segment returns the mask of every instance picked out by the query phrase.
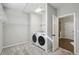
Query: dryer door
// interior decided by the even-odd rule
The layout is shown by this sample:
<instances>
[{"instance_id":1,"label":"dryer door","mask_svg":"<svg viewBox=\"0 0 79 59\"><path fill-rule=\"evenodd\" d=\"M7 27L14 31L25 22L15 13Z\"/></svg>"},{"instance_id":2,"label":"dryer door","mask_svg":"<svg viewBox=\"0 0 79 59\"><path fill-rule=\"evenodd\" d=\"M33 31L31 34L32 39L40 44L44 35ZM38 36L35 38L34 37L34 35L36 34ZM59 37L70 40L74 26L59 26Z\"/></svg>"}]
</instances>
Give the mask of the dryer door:
<instances>
[{"instance_id":1,"label":"dryer door","mask_svg":"<svg viewBox=\"0 0 79 59\"><path fill-rule=\"evenodd\" d=\"M37 39L36 35L35 34L32 36L32 40L35 44L37 40Z\"/></svg>"},{"instance_id":2,"label":"dryer door","mask_svg":"<svg viewBox=\"0 0 79 59\"><path fill-rule=\"evenodd\" d=\"M45 39L41 36L39 36L38 41L38 42L41 46L45 45Z\"/></svg>"}]
</instances>

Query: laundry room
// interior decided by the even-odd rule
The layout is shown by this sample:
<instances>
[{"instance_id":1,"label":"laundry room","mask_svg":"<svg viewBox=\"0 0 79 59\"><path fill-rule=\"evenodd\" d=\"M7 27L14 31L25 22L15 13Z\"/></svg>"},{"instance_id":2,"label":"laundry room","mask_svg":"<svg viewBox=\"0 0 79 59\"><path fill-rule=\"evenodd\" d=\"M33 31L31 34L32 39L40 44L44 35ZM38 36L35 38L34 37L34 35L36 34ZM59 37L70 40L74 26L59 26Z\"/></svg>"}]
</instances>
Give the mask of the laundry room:
<instances>
[{"instance_id":1,"label":"laundry room","mask_svg":"<svg viewBox=\"0 0 79 59\"><path fill-rule=\"evenodd\" d=\"M42 3L10 3L12 4L6 3L2 3L1 5L0 3L1 8L0 11L4 12L5 13L0 13L2 18L1 17L2 24L0 25L2 30L1 32L1 36L2 35L4 36L2 37L0 43L1 41L0 46L1 44L0 49L2 55L17 55L21 54L25 55L36 54L46 54L43 52L41 53L41 52L43 48L46 49L47 49L46 46L47 45L45 41L46 38L44 39L43 37L44 36L46 37L46 4ZM32 37L35 33L35 35L37 34L36 38L38 35L40 44L39 43L36 44L34 41L36 40L32 38L34 37ZM40 43L41 44L44 45L45 43L45 46L43 47L41 47ZM41 38L43 39L45 40L43 40L42 42ZM38 41L38 37L37 39L36 41ZM40 47L36 47L37 46L38 46ZM34 43L35 45L33 45ZM3 17L4 16L6 17ZM4 18L6 19L3 19Z\"/></svg>"},{"instance_id":2,"label":"laundry room","mask_svg":"<svg viewBox=\"0 0 79 59\"><path fill-rule=\"evenodd\" d=\"M0 55L71 55L78 54L79 50L78 43L78 38L79 30L78 32L79 26L78 22L79 16L79 4L72 3L66 4L68 3L0 3Z\"/></svg>"}]
</instances>

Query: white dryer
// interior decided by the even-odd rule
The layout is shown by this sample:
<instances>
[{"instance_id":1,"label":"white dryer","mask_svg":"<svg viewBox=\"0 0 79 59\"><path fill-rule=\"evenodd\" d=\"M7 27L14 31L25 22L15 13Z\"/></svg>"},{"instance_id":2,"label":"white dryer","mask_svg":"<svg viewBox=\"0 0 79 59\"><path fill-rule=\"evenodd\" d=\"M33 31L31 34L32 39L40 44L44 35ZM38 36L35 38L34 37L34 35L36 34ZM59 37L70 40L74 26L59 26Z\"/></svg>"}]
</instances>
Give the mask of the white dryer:
<instances>
[{"instance_id":1,"label":"white dryer","mask_svg":"<svg viewBox=\"0 0 79 59\"><path fill-rule=\"evenodd\" d=\"M42 34L39 32L33 32L32 37L32 42L35 46L39 46L38 41L38 37Z\"/></svg>"},{"instance_id":2,"label":"white dryer","mask_svg":"<svg viewBox=\"0 0 79 59\"><path fill-rule=\"evenodd\" d=\"M38 45L39 47L47 52L50 51L52 51L52 40L48 37L46 33L40 33L38 37Z\"/></svg>"},{"instance_id":3,"label":"white dryer","mask_svg":"<svg viewBox=\"0 0 79 59\"><path fill-rule=\"evenodd\" d=\"M32 43L35 45L39 44L38 43L38 36L36 32L33 32L32 37Z\"/></svg>"},{"instance_id":4,"label":"white dryer","mask_svg":"<svg viewBox=\"0 0 79 59\"><path fill-rule=\"evenodd\" d=\"M46 33L42 32L34 32L32 36L32 40L33 44L47 52L50 51L52 51L52 40L48 37Z\"/></svg>"}]
</instances>

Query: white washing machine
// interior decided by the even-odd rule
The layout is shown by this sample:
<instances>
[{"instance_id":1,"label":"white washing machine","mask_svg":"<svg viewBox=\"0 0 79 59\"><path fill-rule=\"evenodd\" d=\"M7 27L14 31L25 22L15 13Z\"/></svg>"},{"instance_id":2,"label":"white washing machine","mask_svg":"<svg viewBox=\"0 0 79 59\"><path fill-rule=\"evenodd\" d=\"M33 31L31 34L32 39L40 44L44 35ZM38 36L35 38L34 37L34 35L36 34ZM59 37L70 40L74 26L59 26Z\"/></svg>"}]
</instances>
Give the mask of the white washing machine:
<instances>
[{"instance_id":1,"label":"white washing machine","mask_svg":"<svg viewBox=\"0 0 79 59\"><path fill-rule=\"evenodd\" d=\"M46 33L42 32L34 32L32 36L32 38L33 44L37 46L47 52L50 51L52 51L52 40L48 37Z\"/></svg>"},{"instance_id":2,"label":"white washing machine","mask_svg":"<svg viewBox=\"0 0 79 59\"><path fill-rule=\"evenodd\" d=\"M46 33L41 33L40 35L39 33L38 40L38 45L39 47L47 52L50 51L52 51L52 40L48 37Z\"/></svg>"},{"instance_id":3,"label":"white washing machine","mask_svg":"<svg viewBox=\"0 0 79 59\"><path fill-rule=\"evenodd\" d=\"M38 37L42 34L39 32L33 32L32 37L32 42L35 46L39 46L38 41Z\"/></svg>"},{"instance_id":4,"label":"white washing machine","mask_svg":"<svg viewBox=\"0 0 79 59\"><path fill-rule=\"evenodd\" d=\"M33 32L32 37L32 43L35 45L39 44L38 43L38 36L36 32Z\"/></svg>"}]
</instances>

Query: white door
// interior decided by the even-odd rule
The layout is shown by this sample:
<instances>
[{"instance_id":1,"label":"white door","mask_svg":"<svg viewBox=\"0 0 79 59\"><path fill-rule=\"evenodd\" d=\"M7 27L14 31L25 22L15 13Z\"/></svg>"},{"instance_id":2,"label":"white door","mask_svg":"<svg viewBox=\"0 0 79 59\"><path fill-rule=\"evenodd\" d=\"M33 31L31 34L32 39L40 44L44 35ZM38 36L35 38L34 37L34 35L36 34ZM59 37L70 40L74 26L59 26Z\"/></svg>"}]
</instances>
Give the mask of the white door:
<instances>
[{"instance_id":1,"label":"white door","mask_svg":"<svg viewBox=\"0 0 79 59\"><path fill-rule=\"evenodd\" d=\"M2 50L2 46L3 48L2 44L3 35L2 28L2 23L0 21L0 54Z\"/></svg>"},{"instance_id":2,"label":"white door","mask_svg":"<svg viewBox=\"0 0 79 59\"><path fill-rule=\"evenodd\" d=\"M58 35L58 18L54 15L52 15L52 33L53 45L53 52L59 47L59 43L58 38L59 40Z\"/></svg>"}]
</instances>

